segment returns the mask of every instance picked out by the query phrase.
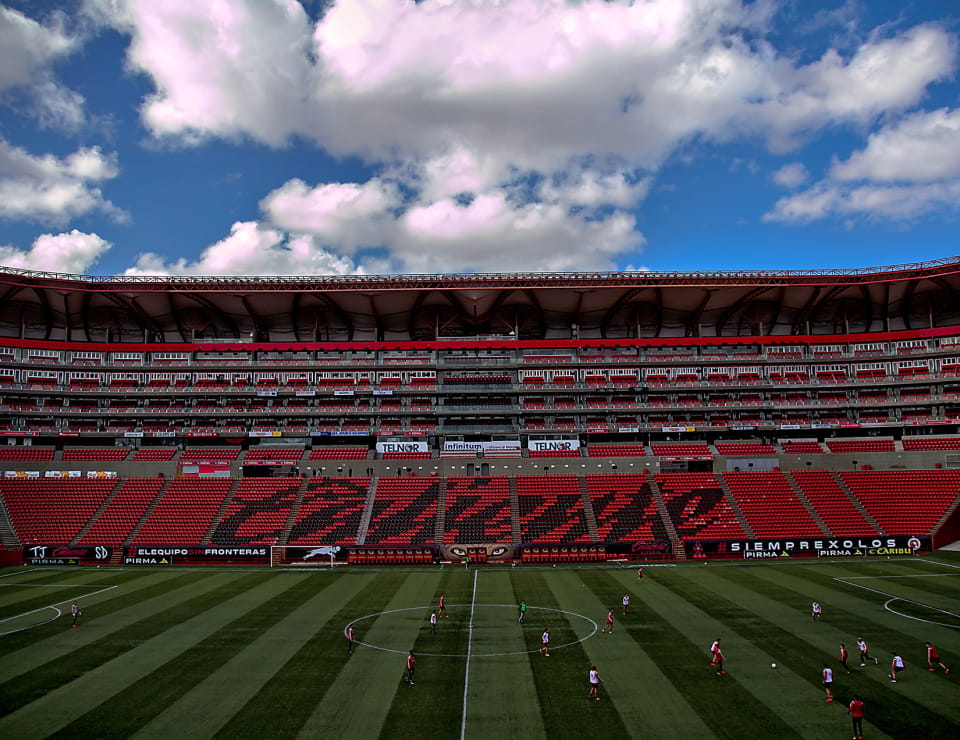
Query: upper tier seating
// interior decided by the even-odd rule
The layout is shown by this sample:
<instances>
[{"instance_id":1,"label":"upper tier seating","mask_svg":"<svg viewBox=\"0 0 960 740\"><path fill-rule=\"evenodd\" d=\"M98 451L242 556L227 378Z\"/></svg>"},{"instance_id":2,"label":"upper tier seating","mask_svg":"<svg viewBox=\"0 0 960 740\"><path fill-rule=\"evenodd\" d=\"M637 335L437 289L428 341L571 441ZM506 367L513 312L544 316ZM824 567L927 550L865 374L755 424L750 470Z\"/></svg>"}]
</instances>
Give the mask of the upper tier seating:
<instances>
[{"instance_id":1,"label":"upper tier seating","mask_svg":"<svg viewBox=\"0 0 960 740\"><path fill-rule=\"evenodd\" d=\"M211 538L211 543L219 545L275 545L282 533L301 484L301 478L247 478L240 481L226 510L217 525Z\"/></svg>"},{"instance_id":2,"label":"upper tier seating","mask_svg":"<svg viewBox=\"0 0 960 740\"><path fill-rule=\"evenodd\" d=\"M904 451L924 451L955 450L960 449L960 437L937 437L918 436L914 437L904 437L902 441Z\"/></svg>"},{"instance_id":3,"label":"upper tier seating","mask_svg":"<svg viewBox=\"0 0 960 740\"><path fill-rule=\"evenodd\" d=\"M590 542L583 511L583 500L577 477L568 475L542 476L521 475L516 478L520 517L521 541L525 543L544 544L566 542Z\"/></svg>"},{"instance_id":4,"label":"upper tier seating","mask_svg":"<svg viewBox=\"0 0 960 740\"><path fill-rule=\"evenodd\" d=\"M695 457L707 459L712 459L713 455L708 443L658 443L654 442L650 445L654 456L665 458L674 457Z\"/></svg>"},{"instance_id":5,"label":"upper tier seating","mask_svg":"<svg viewBox=\"0 0 960 740\"><path fill-rule=\"evenodd\" d=\"M0 489L15 532L23 545L66 545L72 541L119 483L117 479L52 478L48 479L4 478L0 484Z\"/></svg>"},{"instance_id":6,"label":"upper tier seating","mask_svg":"<svg viewBox=\"0 0 960 740\"><path fill-rule=\"evenodd\" d=\"M900 471L863 471L838 473L840 477L888 535L923 535L930 534L934 526L960 493L960 471L946 470L904 470Z\"/></svg>"},{"instance_id":7,"label":"upper tier seating","mask_svg":"<svg viewBox=\"0 0 960 740\"><path fill-rule=\"evenodd\" d=\"M585 480L596 520L600 542L667 541L668 536L652 495L646 474L609 475L604 474L588 474Z\"/></svg>"},{"instance_id":8,"label":"upper tier seating","mask_svg":"<svg viewBox=\"0 0 960 740\"><path fill-rule=\"evenodd\" d=\"M647 453L644 444L592 444L588 446L588 452L590 457L644 457Z\"/></svg>"},{"instance_id":9,"label":"upper tier seating","mask_svg":"<svg viewBox=\"0 0 960 740\"><path fill-rule=\"evenodd\" d=\"M315 447L310 450L308 460L365 460L369 451L367 447Z\"/></svg>"},{"instance_id":10,"label":"upper tier seating","mask_svg":"<svg viewBox=\"0 0 960 740\"><path fill-rule=\"evenodd\" d=\"M876 452L894 452L895 448L893 440L887 439L854 440L838 439L827 439L826 444L829 450L834 453L853 453Z\"/></svg>"},{"instance_id":11,"label":"upper tier seating","mask_svg":"<svg viewBox=\"0 0 960 740\"><path fill-rule=\"evenodd\" d=\"M781 444L785 453L792 454L821 454L825 452L818 441L812 441L796 440L794 441L782 441Z\"/></svg>"},{"instance_id":12,"label":"upper tier seating","mask_svg":"<svg viewBox=\"0 0 960 740\"><path fill-rule=\"evenodd\" d=\"M242 449L237 448L197 447L189 447L181 454L179 462L183 464L199 463L204 462L212 463L227 464L236 460Z\"/></svg>"},{"instance_id":13,"label":"upper tier seating","mask_svg":"<svg viewBox=\"0 0 960 740\"><path fill-rule=\"evenodd\" d=\"M313 478L308 481L304 495L288 539L289 545L351 545L356 543L361 519L366 503L370 486L370 478Z\"/></svg>"},{"instance_id":14,"label":"upper tier seating","mask_svg":"<svg viewBox=\"0 0 960 740\"><path fill-rule=\"evenodd\" d=\"M789 473L821 518L832 534L839 536L863 536L877 533L842 489L831 472L822 470L798 470Z\"/></svg>"},{"instance_id":15,"label":"upper tier seating","mask_svg":"<svg viewBox=\"0 0 960 740\"><path fill-rule=\"evenodd\" d=\"M746 535L724 494L714 473L661 473L654 477L661 491L667 511L680 539L744 539Z\"/></svg>"},{"instance_id":16,"label":"upper tier seating","mask_svg":"<svg viewBox=\"0 0 960 740\"><path fill-rule=\"evenodd\" d=\"M171 481L161 500L134 538L133 545L195 545L200 543L212 524L215 515L235 482L232 478L182 478Z\"/></svg>"},{"instance_id":17,"label":"upper tier seating","mask_svg":"<svg viewBox=\"0 0 960 740\"><path fill-rule=\"evenodd\" d=\"M782 472L776 470L751 472L727 472L722 475L750 526L758 538L795 537L819 537L825 534L812 518L797 496Z\"/></svg>"},{"instance_id":18,"label":"upper tier seating","mask_svg":"<svg viewBox=\"0 0 960 740\"><path fill-rule=\"evenodd\" d=\"M177 455L177 449L172 447L160 447L158 448L141 448L135 451L130 459L133 461L156 461L163 462L172 460Z\"/></svg>"},{"instance_id":19,"label":"upper tier seating","mask_svg":"<svg viewBox=\"0 0 960 740\"><path fill-rule=\"evenodd\" d=\"M452 476L447 479L445 526L443 544L509 543L512 539L512 520L509 493L509 479L504 476L482 477Z\"/></svg>"},{"instance_id":20,"label":"upper tier seating","mask_svg":"<svg viewBox=\"0 0 960 740\"><path fill-rule=\"evenodd\" d=\"M121 448L114 447L112 448L69 448L63 450L62 460L67 461L109 461L111 462L122 461L128 456L130 449L125 447Z\"/></svg>"},{"instance_id":21,"label":"upper tier seating","mask_svg":"<svg viewBox=\"0 0 960 740\"><path fill-rule=\"evenodd\" d=\"M0 447L0 461L4 462L19 461L40 462L54 460L55 448L35 447L17 447Z\"/></svg>"},{"instance_id":22,"label":"upper tier seating","mask_svg":"<svg viewBox=\"0 0 960 740\"><path fill-rule=\"evenodd\" d=\"M764 442L716 442L714 445L720 455L730 456L747 455L756 455L769 456L778 454L775 448L769 444Z\"/></svg>"},{"instance_id":23,"label":"upper tier seating","mask_svg":"<svg viewBox=\"0 0 960 740\"><path fill-rule=\"evenodd\" d=\"M124 481L105 509L96 519L90 528L78 542L83 545L99 545L118 546L124 543L151 503L167 483L164 478L129 478Z\"/></svg>"},{"instance_id":24,"label":"upper tier seating","mask_svg":"<svg viewBox=\"0 0 960 740\"><path fill-rule=\"evenodd\" d=\"M370 523L366 535L365 544L398 545L431 544L435 541L435 525L439 487L439 481L435 478L403 477L392 478L386 477L378 481Z\"/></svg>"},{"instance_id":25,"label":"upper tier seating","mask_svg":"<svg viewBox=\"0 0 960 740\"><path fill-rule=\"evenodd\" d=\"M304 451L304 447L290 447L269 446L265 447L256 447L249 449L243 459L243 463L255 463L265 461L273 461L287 463L296 463L302 458Z\"/></svg>"}]
</instances>

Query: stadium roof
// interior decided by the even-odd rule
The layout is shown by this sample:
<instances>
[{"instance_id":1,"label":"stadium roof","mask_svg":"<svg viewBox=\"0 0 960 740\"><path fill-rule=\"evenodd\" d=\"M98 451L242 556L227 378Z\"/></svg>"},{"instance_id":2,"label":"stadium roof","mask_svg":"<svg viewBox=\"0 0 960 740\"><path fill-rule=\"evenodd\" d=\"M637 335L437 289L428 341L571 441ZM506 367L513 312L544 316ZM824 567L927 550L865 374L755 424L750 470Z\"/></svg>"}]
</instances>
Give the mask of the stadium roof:
<instances>
[{"instance_id":1,"label":"stadium roof","mask_svg":"<svg viewBox=\"0 0 960 740\"><path fill-rule=\"evenodd\" d=\"M204 341L308 342L321 341L420 341L446 338L605 339L819 335L884 332L960 326L960 257L928 262L849 270L783 271L641 272L313 276L301 277L84 276L0 268L0 337L42 340L173 343Z\"/></svg>"}]
</instances>

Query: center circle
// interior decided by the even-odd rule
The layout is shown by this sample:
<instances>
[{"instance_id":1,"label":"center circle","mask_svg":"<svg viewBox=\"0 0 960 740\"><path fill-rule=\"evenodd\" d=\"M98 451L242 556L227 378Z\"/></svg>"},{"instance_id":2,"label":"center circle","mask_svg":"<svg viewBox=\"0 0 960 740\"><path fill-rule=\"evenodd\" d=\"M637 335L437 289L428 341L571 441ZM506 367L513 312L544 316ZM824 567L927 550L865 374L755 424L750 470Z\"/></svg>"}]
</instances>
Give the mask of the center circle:
<instances>
[{"instance_id":1,"label":"center circle","mask_svg":"<svg viewBox=\"0 0 960 740\"><path fill-rule=\"evenodd\" d=\"M575 618L584 622L584 630L589 629L589 633L567 643L549 646L552 651L581 643L595 636L599 629L598 625L593 619L577 613L554 608L527 605L528 613L533 611L550 612ZM416 606L382 611L362 616L345 625L343 630L345 637L348 628L382 616L416 611L429 613L434 607ZM472 608L474 612L481 609L509 609L516 613L517 604L449 604L447 609ZM498 657L532 654L538 652L539 648L528 650L482 653L470 651L469 658ZM355 644L382 651L407 655L409 648L398 649L365 642L361 640L354 640ZM426 657L468 657L467 653L455 654L417 651L415 654Z\"/></svg>"}]
</instances>

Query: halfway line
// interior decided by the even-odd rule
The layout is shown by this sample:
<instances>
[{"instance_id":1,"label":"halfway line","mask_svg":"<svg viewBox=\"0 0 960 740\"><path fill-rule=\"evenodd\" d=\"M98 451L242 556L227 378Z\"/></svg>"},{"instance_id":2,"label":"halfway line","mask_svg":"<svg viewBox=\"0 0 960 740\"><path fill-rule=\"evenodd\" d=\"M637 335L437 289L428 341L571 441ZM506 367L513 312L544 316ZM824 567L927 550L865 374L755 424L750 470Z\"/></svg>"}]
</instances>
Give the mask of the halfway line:
<instances>
[{"instance_id":1,"label":"halfway line","mask_svg":"<svg viewBox=\"0 0 960 740\"><path fill-rule=\"evenodd\" d=\"M470 616L468 624L468 641L466 658L465 677L461 730L460 736L461 740L465 739L465 733L467 714L467 699L469 684L469 673L470 661L472 650L472 637L473 623L476 595L478 570L474 570L474 574Z\"/></svg>"}]
</instances>

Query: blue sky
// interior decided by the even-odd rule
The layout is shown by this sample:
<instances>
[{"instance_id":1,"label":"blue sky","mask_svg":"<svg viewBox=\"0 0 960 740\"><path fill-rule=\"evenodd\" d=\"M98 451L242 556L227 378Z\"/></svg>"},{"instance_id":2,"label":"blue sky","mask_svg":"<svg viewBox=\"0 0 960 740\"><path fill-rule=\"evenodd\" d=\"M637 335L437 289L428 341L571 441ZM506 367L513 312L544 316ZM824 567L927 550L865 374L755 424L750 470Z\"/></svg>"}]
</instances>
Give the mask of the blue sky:
<instances>
[{"instance_id":1,"label":"blue sky","mask_svg":"<svg viewBox=\"0 0 960 740\"><path fill-rule=\"evenodd\" d=\"M36 0L0 0L0 264L30 269L95 274L320 274L550 271L853 268L929 260L960 254L957 242L960 195L960 14L954 2L822 2L811 0L648 0L644 2L536 0L337 0L88 0L58 4Z\"/></svg>"}]
</instances>

